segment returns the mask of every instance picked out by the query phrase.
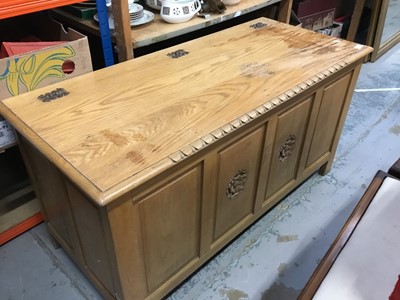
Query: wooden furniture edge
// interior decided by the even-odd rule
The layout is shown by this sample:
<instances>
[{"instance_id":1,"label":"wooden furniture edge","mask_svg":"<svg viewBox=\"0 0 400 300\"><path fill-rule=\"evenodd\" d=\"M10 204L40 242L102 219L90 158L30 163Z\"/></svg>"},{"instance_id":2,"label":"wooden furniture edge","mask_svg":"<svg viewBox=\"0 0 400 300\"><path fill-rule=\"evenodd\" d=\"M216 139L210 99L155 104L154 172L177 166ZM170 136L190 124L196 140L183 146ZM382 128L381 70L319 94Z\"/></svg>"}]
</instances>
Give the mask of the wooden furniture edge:
<instances>
[{"instance_id":1,"label":"wooden furniture edge","mask_svg":"<svg viewBox=\"0 0 400 300\"><path fill-rule=\"evenodd\" d=\"M104 206L147 181L157 175L167 170L177 163L192 156L201 150L213 144L226 135L235 131L254 120L263 116L275 108L285 103L299 94L311 89L323 80L333 74L341 71L356 64L373 49L367 46L363 46L363 50L338 62L306 80L296 85L274 98L269 100L263 104L213 131L155 163L106 190L102 190L85 177L68 162L63 159L51 146L43 142L41 138L31 129L18 119L8 108L3 102L0 102L0 109L10 122L22 136L24 136L52 162L60 169L65 170L67 176L83 191L89 196L97 206Z\"/></svg>"},{"instance_id":2,"label":"wooden furniture edge","mask_svg":"<svg viewBox=\"0 0 400 300\"><path fill-rule=\"evenodd\" d=\"M289 89L278 96L268 101L254 109L244 114L238 118L216 129L208 134L173 153L151 166L138 173L134 174L123 181L104 192L104 196L101 203L97 203L102 206L106 205L125 193L137 187L155 176L160 174L168 169L177 163L195 155L199 151L210 146L218 141L224 136L237 130L256 119L265 115L275 108L285 103L289 100L315 86L323 80L333 74L343 70L347 67L351 68L359 63L367 53L355 58L348 58L340 61L334 65ZM366 50L368 53L373 49L366 46Z\"/></svg>"},{"instance_id":3,"label":"wooden furniture edge","mask_svg":"<svg viewBox=\"0 0 400 300\"><path fill-rule=\"evenodd\" d=\"M1 100L0 103L0 111L17 131L17 137L19 140L22 136L28 141L42 153L58 168L64 170L67 176L76 184L82 188L84 187L83 191L87 191L87 195L94 199L97 204L101 203L103 195L102 191L94 185L85 177L72 166L69 162L64 160L51 146L46 143L30 128L18 118L16 116ZM80 180L75 179L80 177Z\"/></svg>"},{"instance_id":4,"label":"wooden furniture edge","mask_svg":"<svg viewBox=\"0 0 400 300\"><path fill-rule=\"evenodd\" d=\"M389 174L381 170L379 170L375 175L367 189L349 217L326 254L312 275L297 299L300 300L305 300L312 299L322 282L342 250L350 238L367 209L369 205L378 191L384 180Z\"/></svg>"},{"instance_id":5,"label":"wooden furniture edge","mask_svg":"<svg viewBox=\"0 0 400 300\"><path fill-rule=\"evenodd\" d=\"M400 157L390 168L388 172L391 175L399 179L400 179Z\"/></svg>"}]
</instances>

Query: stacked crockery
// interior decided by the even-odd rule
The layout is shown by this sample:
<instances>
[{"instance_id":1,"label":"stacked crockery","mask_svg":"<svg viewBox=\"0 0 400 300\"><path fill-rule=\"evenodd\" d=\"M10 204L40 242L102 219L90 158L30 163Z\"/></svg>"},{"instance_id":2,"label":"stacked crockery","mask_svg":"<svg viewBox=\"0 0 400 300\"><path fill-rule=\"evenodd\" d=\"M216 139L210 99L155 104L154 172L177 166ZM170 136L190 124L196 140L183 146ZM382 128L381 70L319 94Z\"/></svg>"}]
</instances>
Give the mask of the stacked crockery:
<instances>
[{"instance_id":1,"label":"stacked crockery","mask_svg":"<svg viewBox=\"0 0 400 300\"><path fill-rule=\"evenodd\" d=\"M139 4L133 3L129 5L129 10L131 24L133 22L135 22L142 18L144 14L143 6L142 6Z\"/></svg>"}]
</instances>

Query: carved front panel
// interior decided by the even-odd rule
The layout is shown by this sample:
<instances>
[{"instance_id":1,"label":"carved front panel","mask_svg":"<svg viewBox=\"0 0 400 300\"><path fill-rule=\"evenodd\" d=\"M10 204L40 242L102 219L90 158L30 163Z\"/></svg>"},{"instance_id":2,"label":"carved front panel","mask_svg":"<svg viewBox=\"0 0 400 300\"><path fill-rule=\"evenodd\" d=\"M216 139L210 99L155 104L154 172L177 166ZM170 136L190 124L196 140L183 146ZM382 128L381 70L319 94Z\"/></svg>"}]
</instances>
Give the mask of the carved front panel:
<instances>
[{"instance_id":1,"label":"carved front panel","mask_svg":"<svg viewBox=\"0 0 400 300\"><path fill-rule=\"evenodd\" d=\"M277 121L276 137L271 158L271 162L265 200L296 179L298 164L300 157L306 126L311 106L311 97L289 110L278 116Z\"/></svg>"},{"instance_id":2,"label":"carved front panel","mask_svg":"<svg viewBox=\"0 0 400 300\"><path fill-rule=\"evenodd\" d=\"M84 258L78 236L76 227L78 224L74 220L71 212L70 197L65 186L65 179L60 171L52 164L35 148L23 137L19 135L19 142L20 148L25 154L25 162L29 168L35 175L32 179L38 199L42 205L42 210L47 224L50 229L58 234L58 238L62 240L62 244L69 252L74 254L76 260L80 263L84 264Z\"/></svg>"},{"instance_id":3,"label":"carved front panel","mask_svg":"<svg viewBox=\"0 0 400 300\"><path fill-rule=\"evenodd\" d=\"M217 195L217 202L214 235L214 239L217 239L240 222L244 218L253 212L260 158L264 126L220 151L218 154L219 158L219 171Z\"/></svg>"},{"instance_id":4,"label":"carved front panel","mask_svg":"<svg viewBox=\"0 0 400 300\"><path fill-rule=\"evenodd\" d=\"M152 291L186 265L199 256L201 189L201 167L197 166L158 189L153 193L144 199L138 204L143 248L143 252L147 281L148 292Z\"/></svg>"},{"instance_id":5,"label":"carved front panel","mask_svg":"<svg viewBox=\"0 0 400 300\"><path fill-rule=\"evenodd\" d=\"M349 82L351 78L351 74L349 74L325 88L323 94L312 142L307 162L307 166L308 166L315 162L325 154L329 153L333 145L334 138L337 131L339 120L341 115L348 91Z\"/></svg>"}]
</instances>

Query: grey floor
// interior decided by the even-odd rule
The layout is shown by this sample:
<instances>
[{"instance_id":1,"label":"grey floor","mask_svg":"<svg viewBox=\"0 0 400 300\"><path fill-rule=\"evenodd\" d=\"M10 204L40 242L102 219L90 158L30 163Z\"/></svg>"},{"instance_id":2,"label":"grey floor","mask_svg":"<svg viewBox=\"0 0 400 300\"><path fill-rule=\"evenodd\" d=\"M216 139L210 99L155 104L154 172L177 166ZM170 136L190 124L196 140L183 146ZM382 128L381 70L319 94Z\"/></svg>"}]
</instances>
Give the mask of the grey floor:
<instances>
[{"instance_id":1,"label":"grey floor","mask_svg":"<svg viewBox=\"0 0 400 300\"><path fill-rule=\"evenodd\" d=\"M182 285L168 296L167 300L190 299L226 299L230 300L249 299L295 299L342 226L378 169L387 170L400 156L400 45L398 45L374 63L367 63L363 65L332 170L325 177L315 174L220 253L200 269ZM45 300L102 299L99 295L61 249L56 250L52 247L45 226L41 224L4 245L0 249L0 299L38 299Z\"/></svg>"}]
</instances>

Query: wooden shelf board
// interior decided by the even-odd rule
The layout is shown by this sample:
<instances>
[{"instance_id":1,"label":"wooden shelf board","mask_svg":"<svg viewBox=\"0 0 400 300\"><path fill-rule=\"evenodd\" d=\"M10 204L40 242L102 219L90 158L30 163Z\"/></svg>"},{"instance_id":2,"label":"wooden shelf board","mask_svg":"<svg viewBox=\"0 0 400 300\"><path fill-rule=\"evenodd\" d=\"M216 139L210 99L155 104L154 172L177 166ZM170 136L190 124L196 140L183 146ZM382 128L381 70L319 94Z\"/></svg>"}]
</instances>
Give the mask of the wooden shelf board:
<instances>
[{"instance_id":1,"label":"wooden shelf board","mask_svg":"<svg viewBox=\"0 0 400 300\"><path fill-rule=\"evenodd\" d=\"M16 142L12 142L14 143L11 143L5 146L0 147L0 153L2 153L6 151L6 150L15 146L19 144Z\"/></svg>"},{"instance_id":2,"label":"wooden shelf board","mask_svg":"<svg viewBox=\"0 0 400 300\"><path fill-rule=\"evenodd\" d=\"M40 206L38 200L35 198L30 201L9 212L6 214L0 215L0 245L1 245L22 233L28 230L34 226L42 222L43 220L42 214L40 212Z\"/></svg>"},{"instance_id":3,"label":"wooden shelf board","mask_svg":"<svg viewBox=\"0 0 400 300\"><path fill-rule=\"evenodd\" d=\"M280 0L242 0L239 4L232 6L227 6L227 10L222 14L210 14L210 18L207 19L196 17L187 22L176 24L170 24L163 21L160 16L159 12L152 10L155 16L153 21L147 24L131 28L131 34L133 46L135 48L146 46L191 32L214 25L271 5L281 2ZM99 36L99 28L97 23L93 20L83 20L78 18L63 10L57 9L52 10L56 19L58 18L64 21L68 21L73 22L75 26L81 30L86 31Z\"/></svg>"},{"instance_id":4,"label":"wooden shelf board","mask_svg":"<svg viewBox=\"0 0 400 300\"><path fill-rule=\"evenodd\" d=\"M160 14L156 13L153 21L145 25L132 28L131 33L134 48L145 46L164 40L178 36L217 24L251 12L276 3L281 2L278 0L244 0L233 6L226 6L226 11L222 14L210 14L210 18L206 19L199 17L193 17L190 21L182 23L174 24L167 23L161 19Z\"/></svg>"},{"instance_id":5,"label":"wooden shelf board","mask_svg":"<svg viewBox=\"0 0 400 300\"><path fill-rule=\"evenodd\" d=\"M44 221L43 220L43 215L39 212L32 216L13 227L0 234L0 246L4 244L14 238L30 229Z\"/></svg>"}]
</instances>

